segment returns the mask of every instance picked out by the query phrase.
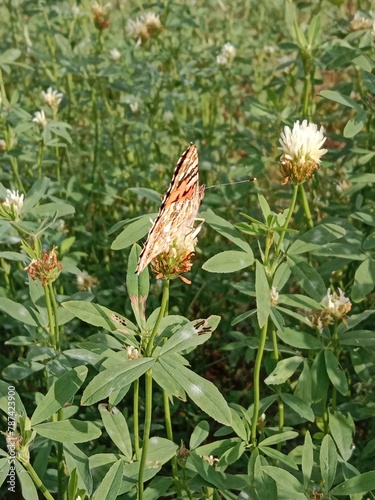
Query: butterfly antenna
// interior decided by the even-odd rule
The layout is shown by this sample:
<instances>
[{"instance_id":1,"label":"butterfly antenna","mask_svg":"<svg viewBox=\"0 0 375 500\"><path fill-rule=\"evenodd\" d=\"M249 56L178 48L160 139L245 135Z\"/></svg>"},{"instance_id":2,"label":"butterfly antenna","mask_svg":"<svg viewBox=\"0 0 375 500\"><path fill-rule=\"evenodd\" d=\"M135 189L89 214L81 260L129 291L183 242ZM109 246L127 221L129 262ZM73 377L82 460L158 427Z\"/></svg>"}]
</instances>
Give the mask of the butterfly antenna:
<instances>
[{"instance_id":1,"label":"butterfly antenna","mask_svg":"<svg viewBox=\"0 0 375 500\"><path fill-rule=\"evenodd\" d=\"M237 184L251 182L255 182L257 179L254 177L244 180L238 181L236 181L228 183L225 183L208 186L205 187L206 190L211 188L215 188L225 186L229 186Z\"/></svg>"}]
</instances>

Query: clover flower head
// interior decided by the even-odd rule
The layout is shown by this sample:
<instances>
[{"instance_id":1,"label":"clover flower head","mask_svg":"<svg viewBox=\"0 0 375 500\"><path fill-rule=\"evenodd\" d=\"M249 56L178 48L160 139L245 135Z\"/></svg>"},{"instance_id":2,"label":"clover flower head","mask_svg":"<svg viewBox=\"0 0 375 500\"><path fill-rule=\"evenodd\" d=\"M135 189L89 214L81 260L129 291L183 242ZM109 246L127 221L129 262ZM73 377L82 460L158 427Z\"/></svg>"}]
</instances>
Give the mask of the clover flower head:
<instances>
[{"instance_id":1,"label":"clover flower head","mask_svg":"<svg viewBox=\"0 0 375 500\"><path fill-rule=\"evenodd\" d=\"M351 31L366 30L370 30L374 31L374 27L375 21L372 17L366 17L361 11L357 11L349 24Z\"/></svg>"},{"instance_id":2,"label":"clover flower head","mask_svg":"<svg viewBox=\"0 0 375 500\"><path fill-rule=\"evenodd\" d=\"M45 114L43 110L35 112L34 117L32 121L37 124L40 128L44 128L46 127L48 122L47 121Z\"/></svg>"},{"instance_id":3,"label":"clover flower head","mask_svg":"<svg viewBox=\"0 0 375 500\"><path fill-rule=\"evenodd\" d=\"M146 11L141 14L138 18L134 19L129 19L127 23L127 29L129 36L136 40L138 45L143 43L154 35L158 33L162 30L162 26L159 15L151 11Z\"/></svg>"},{"instance_id":4,"label":"clover flower head","mask_svg":"<svg viewBox=\"0 0 375 500\"><path fill-rule=\"evenodd\" d=\"M137 113L139 110L139 103L136 101L133 102L128 105L133 113Z\"/></svg>"},{"instance_id":5,"label":"clover flower head","mask_svg":"<svg viewBox=\"0 0 375 500\"><path fill-rule=\"evenodd\" d=\"M84 270L84 271L81 272L77 274L77 286L79 290L83 291L87 291L91 292L93 286L95 286L99 284L99 280L95 277L90 276L88 272Z\"/></svg>"},{"instance_id":6,"label":"clover flower head","mask_svg":"<svg viewBox=\"0 0 375 500\"><path fill-rule=\"evenodd\" d=\"M167 124L172 122L174 118L174 114L170 111L169 112L168 110L164 112L163 117L163 121Z\"/></svg>"},{"instance_id":7,"label":"clover flower head","mask_svg":"<svg viewBox=\"0 0 375 500\"><path fill-rule=\"evenodd\" d=\"M60 103L63 97L63 94L58 92L58 91L52 89L52 87L48 87L47 91L43 91L42 90L41 95L44 101L51 109L56 110L57 110Z\"/></svg>"},{"instance_id":8,"label":"clover flower head","mask_svg":"<svg viewBox=\"0 0 375 500\"><path fill-rule=\"evenodd\" d=\"M192 258L195 254L195 248L197 244L197 236L202 226L198 225L193 231L189 230L185 232L182 227L179 234L172 243L167 251L162 252L151 261L151 270L156 275L156 279L164 278L171 279L180 278L185 284L191 284L190 280L181 275L190 271L193 265Z\"/></svg>"},{"instance_id":9,"label":"clover flower head","mask_svg":"<svg viewBox=\"0 0 375 500\"><path fill-rule=\"evenodd\" d=\"M320 158L328 151L322 147L326 139L323 126L319 130L316 124L303 120L301 125L299 121L295 122L293 128L285 126L279 140L281 147L277 148L283 151L280 161L280 169L283 176L283 185L290 181L298 184L303 182L308 179L313 177L313 173L320 165Z\"/></svg>"},{"instance_id":10,"label":"clover flower head","mask_svg":"<svg viewBox=\"0 0 375 500\"><path fill-rule=\"evenodd\" d=\"M71 7L71 11L73 15L73 16L77 17L80 13L80 9L78 5L76 4L75 4Z\"/></svg>"},{"instance_id":11,"label":"clover flower head","mask_svg":"<svg viewBox=\"0 0 375 500\"><path fill-rule=\"evenodd\" d=\"M127 355L129 360L132 360L140 358L141 356L138 349L132 346L127 346Z\"/></svg>"},{"instance_id":12,"label":"clover flower head","mask_svg":"<svg viewBox=\"0 0 375 500\"><path fill-rule=\"evenodd\" d=\"M41 282L43 287L45 287L55 281L58 277L62 271L63 267L60 261L58 260L56 252L57 247L55 245L50 252L42 252L40 257L32 259L31 263L25 268L29 275L34 281L38 278Z\"/></svg>"},{"instance_id":13,"label":"clover flower head","mask_svg":"<svg viewBox=\"0 0 375 500\"><path fill-rule=\"evenodd\" d=\"M24 200L24 194L19 194L18 190L12 190L6 189L6 199L2 204L2 208L6 210L6 215L15 220L19 220L22 211Z\"/></svg>"},{"instance_id":14,"label":"clover flower head","mask_svg":"<svg viewBox=\"0 0 375 500\"><path fill-rule=\"evenodd\" d=\"M270 293L271 301L271 305L275 305L278 301L279 297L279 294L276 288L277 287L272 286Z\"/></svg>"},{"instance_id":15,"label":"clover flower head","mask_svg":"<svg viewBox=\"0 0 375 500\"><path fill-rule=\"evenodd\" d=\"M310 319L312 326L316 327L321 332L323 328L333 324L336 319L343 321L345 321L347 315L351 309L352 305L348 297L347 298L342 290L338 287L338 292L332 292L328 288L327 293L321 301L322 309L312 312L309 319Z\"/></svg>"},{"instance_id":16,"label":"clover flower head","mask_svg":"<svg viewBox=\"0 0 375 500\"><path fill-rule=\"evenodd\" d=\"M110 56L112 59L112 60L116 62L117 61L121 58L121 52L117 49L115 48L110 51Z\"/></svg>"},{"instance_id":17,"label":"clover flower head","mask_svg":"<svg viewBox=\"0 0 375 500\"><path fill-rule=\"evenodd\" d=\"M101 31L110 27L109 16L107 11L111 6L110 2L102 5L96 1L91 5L91 10L93 19L96 28Z\"/></svg>"},{"instance_id":18,"label":"clover flower head","mask_svg":"<svg viewBox=\"0 0 375 500\"><path fill-rule=\"evenodd\" d=\"M216 61L218 65L229 65L234 59L236 55L236 49L232 43L228 42L223 45L223 46L219 55L217 56Z\"/></svg>"}]
</instances>

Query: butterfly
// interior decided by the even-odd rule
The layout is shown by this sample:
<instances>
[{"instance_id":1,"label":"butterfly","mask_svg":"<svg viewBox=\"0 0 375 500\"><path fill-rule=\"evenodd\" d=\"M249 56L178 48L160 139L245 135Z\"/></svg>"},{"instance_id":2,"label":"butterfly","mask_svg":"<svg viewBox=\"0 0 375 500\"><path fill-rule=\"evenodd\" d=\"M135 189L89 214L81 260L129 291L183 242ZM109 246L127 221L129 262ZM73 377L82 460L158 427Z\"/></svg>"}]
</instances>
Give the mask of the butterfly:
<instances>
[{"instance_id":1,"label":"butterfly","mask_svg":"<svg viewBox=\"0 0 375 500\"><path fill-rule=\"evenodd\" d=\"M202 200L204 195L204 185L199 185L198 158L198 154L197 147L192 143L181 156L176 165L170 185L163 199L157 216L153 223L143 248L140 254L137 266L135 273L139 275L150 262L161 253L167 252L175 240L180 241L188 236L194 238L199 232L201 224L194 229L194 223Z\"/></svg>"}]
</instances>

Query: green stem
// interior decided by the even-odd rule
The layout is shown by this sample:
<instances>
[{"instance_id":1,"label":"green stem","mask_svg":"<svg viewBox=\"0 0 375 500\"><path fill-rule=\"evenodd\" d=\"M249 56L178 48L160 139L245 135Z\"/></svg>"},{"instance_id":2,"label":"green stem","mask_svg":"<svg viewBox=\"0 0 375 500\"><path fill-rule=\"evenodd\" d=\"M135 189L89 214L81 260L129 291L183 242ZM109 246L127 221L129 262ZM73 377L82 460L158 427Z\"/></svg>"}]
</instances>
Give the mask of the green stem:
<instances>
[{"instance_id":1,"label":"green stem","mask_svg":"<svg viewBox=\"0 0 375 500\"><path fill-rule=\"evenodd\" d=\"M292 199L286 219L281 233L280 234L279 239L276 250L276 258L277 258L280 252L281 246L292 215L294 210L297 198L298 188L298 184L294 184L293 187Z\"/></svg>"},{"instance_id":2,"label":"green stem","mask_svg":"<svg viewBox=\"0 0 375 500\"><path fill-rule=\"evenodd\" d=\"M165 390L163 393L163 397L165 418L166 430L167 438L173 442L173 434L171 417L169 400L168 395ZM174 455L171 460L172 468L173 478L175 485L176 490L177 498L180 498L182 493L181 488L178 471L177 455Z\"/></svg>"},{"instance_id":3,"label":"green stem","mask_svg":"<svg viewBox=\"0 0 375 500\"><path fill-rule=\"evenodd\" d=\"M133 397L134 419L133 421L134 439L135 457L138 462L140 459L139 433L139 379L136 379L134 383L133 392Z\"/></svg>"},{"instance_id":4,"label":"green stem","mask_svg":"<svg viewBox=\"0 0 375 500\"><path fill-rule=\"evenodd\" d=\"M65 467L63 449L63 443L57 442L57 450L58 472L58 500L66 500L67 496L66 487L66 482ZM63 415L63 411L61 408L58 412L58 421L62 420Z\"/></svg>"},{"instance_id":5,"label":"green stem","mask_svg":"<svg viewBox=\"0 0 375 500\"><path fill-rule=\"evenodd\" d=\"M149 444L152 416L152 367L145 373L145 421L143 435L143 442L138 481L138 500L143 500L144 490L144 474ZM153 346L160 322L164 316L169 299L169 288L170 282L169 280L165 280L160 310L146 348L145 352L147 357L151 357L153 350Z\"/></svg>"},{"instance_id":6,"label":"green stem","mask_svg":"<svg viewBox=\"0 0 375 500\"><path fill-rule=\"evenodd\" d=\"M260 392L260 374L262 362L266 339L267 337L268 319L261 329L260 342L255 362L254 369L253 383L254 389L254 408L252 421L251 432L251 442L254 447L256 447L256 433L259 410Z\"/></svg>"},{"instance_id":7,"label":"green stem","mask_svg":"<svg viewBox=\"0 0 375 500\"><path fill-rule=\"evenodd\" d=\"M169 292L170 280L164 280L164 286L162 299L159 314L156 321L150 337L147 345L146 352L146 356L149 357L152 353L154 340L158 330L159 325L161 320L164 316L168 304L169 298Z\"/></svg>"},{"instance_id":8,"label":"green stem","mask_svg":"<svg viewBox=\"0 0 375 500\"><path fill-rule=\"evenodd\" d=\"M31 462L22 462L25 468L28 472L35 485L42 493L47 500L54 500L52 495L49 492L43 483L30 463Z\"/></svg>"},{"instance_id":9,"label":"green stem","mask_svg":"<svg viewBox=\"0 0 375 500\"><path fill-rule=\"evenodd\" d=\"M55 291L52 283L51 282L48 286L50 294L52 304L54 320L55 332L56 349L60 351L60 337L59 333L58 314L58 304L57 304Z\"/></svg>"},{"instance_id":10,"label":"green stem","mask_svg":"<svg viewBox=\"0 0 375 500\"><path fill-rule=\"evenodd\" d=\"M306 219L307 223L307 224L310 229L314 227L314 225L310 209L305 190L303 184L299 184L300 195L301 199Z\"/></svg>"},{"instance_id":11,"label":"green stem","mask_svg":"<svg viewBox=\"0 0 375 500\"><path fill-rule=\"evenodd\" d=\"M150 368L145 375L145 420L143 438L143 444L140 465L138 481L138 500L143 500L144 496L144 474L146 462L147 455L149 446L149 440L151 427L152 415L152 369Z\"/></svg>"},{"instance_id":12,"label":"green stem","mask_svg":"<svg viewBox=\"0 0 375 500\"><path fill-rule=\"evenodd\" d=\"M53 348L57 349L57 346L55 330L55 323L53 315L52 305L51 302L50 291L48 286L45 286L44 289L45 296L49 323L49 327L51 344Z\"/></svg>"},{"instance_id":13,"label":"green stem","mask_svg":"<svg viewBox=\"0 0 375 500\"><path fill-rule=\"evenodd\" d=\"M41 179L42 175L42 162L44 146L44 142L43 139L40 139L39 143L38 154L37 163L38 175L38 179Z\"/></svg>"}]
</instances>

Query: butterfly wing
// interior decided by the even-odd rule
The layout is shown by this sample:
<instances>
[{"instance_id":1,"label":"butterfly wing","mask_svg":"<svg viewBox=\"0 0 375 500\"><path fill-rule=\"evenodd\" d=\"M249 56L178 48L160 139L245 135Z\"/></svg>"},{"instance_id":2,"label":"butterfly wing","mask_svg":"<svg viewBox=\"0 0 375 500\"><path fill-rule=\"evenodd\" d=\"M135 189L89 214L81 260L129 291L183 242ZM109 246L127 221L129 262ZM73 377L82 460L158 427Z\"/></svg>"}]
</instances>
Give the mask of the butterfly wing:
<instances>
[{"instance_id":1,"label":"butterfly wing","mask_svg":"<svg viewBox=\"0 0 375 500\"><path fill-rule=\"evenodd\" d=\"M136 270L136 274L140 274L147 265L159 254L167 251L172 243L181 233L185 234L189 231L193 231L193 226L204 192L204 188L199 186L198 158L198 152L196 146L192 144L181 156L176 165L172 179L166 194L163 199L157 216L150 230L145 244L141 252Z\"/></svg>"}]
</instances>

